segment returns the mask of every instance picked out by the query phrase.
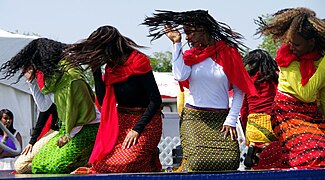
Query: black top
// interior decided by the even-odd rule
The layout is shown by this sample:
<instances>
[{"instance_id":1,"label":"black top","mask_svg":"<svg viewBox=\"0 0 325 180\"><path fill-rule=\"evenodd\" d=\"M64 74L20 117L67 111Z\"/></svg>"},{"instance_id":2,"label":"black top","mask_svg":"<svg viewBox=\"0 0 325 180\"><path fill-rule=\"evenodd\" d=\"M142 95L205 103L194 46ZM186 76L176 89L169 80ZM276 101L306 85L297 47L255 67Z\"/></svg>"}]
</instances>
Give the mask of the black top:
<instances>
[{"instance_id":1,"label":"black top","mask_svg":"<svg viewBox=\"0 0 325 180\"><path fill-rule=\"evenodd\" d=\"M32 131L31 137L29 143L29 144L33 145L36 143L37 139L41 133L43 128L45 125L50 115L52 114L52 118L51 127L52 130L59 130L59 127L57 123L58 119L58 115L57 113L56 106L53 102L52 104L48 110L44 112L40 112L38 118L38 119L35 126Z\"/></svg>"},{"instance_id":2,"label":"black top","mask_svg":"<svg viewBox=\"0 0 325 180\"><path fill-rule=\"evenodd\" d=\"M126 81L113 84L116 99L118 106L129 107L141 107L146 108L146 110L138 121L132 129L136 131L140 134L144 129L146 125L150 122L154 115L160 111L162 101L155 79L152 71L142 75L134 75L129 77ZM102 79L101 71L94 72L95 88L99 104L101 105L105 94L105 85Z\"/></svg>"}]
</instances>

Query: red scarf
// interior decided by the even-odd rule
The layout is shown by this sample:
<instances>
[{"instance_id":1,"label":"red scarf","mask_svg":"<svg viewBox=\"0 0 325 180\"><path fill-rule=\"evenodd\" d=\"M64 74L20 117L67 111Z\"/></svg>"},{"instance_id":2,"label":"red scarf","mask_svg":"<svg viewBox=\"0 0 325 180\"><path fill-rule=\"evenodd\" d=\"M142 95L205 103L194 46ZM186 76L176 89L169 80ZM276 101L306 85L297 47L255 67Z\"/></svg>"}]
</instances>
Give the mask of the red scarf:
<instances>
[{"instance_id":1,"label":"red scarf","mask_svg":"<svg viewBox=\"0 0 325 180\"><path fill-rule=\"evenodd\" d=\"M281 46L277 52L276 57L276 59L278 66L283 67L288 67L292 61L297 60L295 61L300 61L300 70L302 78L301 82L303 86L308 82L311 76L315 73L316 69L316 68L313 62L318 60L321 58L321 54L319 52L315 51L310 52L301 56L302 57L298 57L291 52L290 49L290 44L286 44Z\"/></svg>"},{"instance_id":2,"label":"red scarf","mask_svg":"<svg viewBox=\"0 0 325 180\"><path fill-rule=\"evenodd\" d=\"M43 127L41 132L37 139L38 140L44 136L51 128L52 120L52 114L50 114L49 118L48 118L44 127ZM37 70L36 73L36 78L40 89L41 91L44 86L44 75L41 71Z\"/></svg>"},{"instance_id":3,"label":"red scarf","mask_svg":"<svg viewBox=\"0 0 325 180\"><path fill-rule=\"evenodd\" d=\"M193 48L184 52L183 58L186 65L190 66L199 63L203 61L209 57L214 61L223 67L223 70L231 83L235 85L246 94L257 95L257 92L255 88L254 84L243 65L241 56L235 48L230 47L223 41L219 41L214 45L210 46L202 50L200 50ZM181 91L184 86L185 87L189 88L188 80L181 82L180 81Z\"/></svg>"},{"instance_id":4,"label":"red scarf","mask_svg":"<svg viewBox=\"0 0 325 180\"><path fill-rule=\"evenodd\" d=\"M114 83L126 81L129 76L133 75L137 75L144 74L148 72L152 69L150 65L150 61L148 57L136 51L133 51L124 65L116 69L112 69L106 66L105 72L105 76L104 81L106 85L106 93L103 102L101 114L101 119L99 129L96 138L95 144L90 158L89 163L99 161L107 155L114 147L116 143L118 136L119 132L118 125L118 115L116 105L117 104L113 87Z\"/></svg>"}]
</instances>

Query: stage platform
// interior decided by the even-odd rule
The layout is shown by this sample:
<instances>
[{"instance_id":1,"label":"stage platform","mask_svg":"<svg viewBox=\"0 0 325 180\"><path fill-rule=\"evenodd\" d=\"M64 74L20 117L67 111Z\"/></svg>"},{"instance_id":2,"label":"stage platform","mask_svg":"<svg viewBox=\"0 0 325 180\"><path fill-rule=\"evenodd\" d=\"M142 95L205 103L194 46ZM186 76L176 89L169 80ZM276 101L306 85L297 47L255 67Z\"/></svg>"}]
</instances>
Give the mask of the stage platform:
<instances>
[{"instance_id":1,"label":"stage platform","mask_svg":"<svg viewBox=\"0 0 325 180\"><path fill-rule=\"evenodd\" d=\"M128 179L137 180L199 180L226 179L230 180L235 179L253 180L257 179L264 180L269 179L276 180L280 179L299 180L318 180L325 179L325 169L315 169L311 170L283 170L261 171L234 171L212 172L181 173L164 172L158 173L131 173L109 174L83 175L57 174L18 174L14 175L9 173L12 171L0 171L0 179L36 179L34 180L48 179L67 180L65 179L74 180L97 180L101 179L116 180L130 180Z\"/></svg>"}]
</instances>

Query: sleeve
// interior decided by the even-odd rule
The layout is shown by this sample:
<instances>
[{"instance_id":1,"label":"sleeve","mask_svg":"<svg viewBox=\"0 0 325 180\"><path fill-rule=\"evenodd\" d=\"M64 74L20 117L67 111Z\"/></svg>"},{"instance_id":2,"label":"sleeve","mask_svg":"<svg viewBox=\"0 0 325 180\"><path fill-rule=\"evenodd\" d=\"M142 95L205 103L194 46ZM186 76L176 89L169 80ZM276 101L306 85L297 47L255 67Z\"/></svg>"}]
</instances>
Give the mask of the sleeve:
<instances>
[{"instance_id":1,"label":"sleeve","mask_svg":"<svg viewBox=\"0 0 325 180\"><path fill-rule=\"evenodd\" d=\"M35 126L32 131L31 137L29 143L29 144L34 145L36 143L37 139L40 135L42 131L42 130L51 114L54 112L52 111L56 111L55 104L54 106L53 102L49 109L43 112L40 112Z\"/></svg>"},{"instance_id":2,"label":"sleeve","mask_svg":"<svg viewBox=\"0 0 325 180\"><path fill-rule=\"evenodd\" d=\"M225 121L223 125L227 125L232 127L236 127L236 123L238 119L239 113L242 105L243 99L243 93L237 86L233 85L233 98L232 103L228 116L227 116Z\"/></svg>"},{"instance_id":3,"label":"sleeve","mask_svg":"<svg viewBox=\"0 0 325 180\"><path fill-rule=\"evenodd\" d=\"M79 123L89 121L90 117L94 117L93 120L95 117L95 105L92 98L92 95L90 94L88 86L84 80L78 79L80 80L75 80L71 83L70 88L66 97L66 101L67 107L66 105L65 121L66 129L65 133L68 135L73 135L69 133L71 133L73 128L77 127L78 122Z\"/></svg>"},{"instance_id":4,"label":"sleeve","mask_svg":"<svg viewBox=\"0 0 325 180\"><path fill-rule=\"evenodd\" d=\"M34 100L38 108L41 112L43 112L49 109L53 102L51 98L51 96L54 94L52 93L44 95L45 94L41 93L40 89L37 83L36 79L35 79L31 82L27 81L28 84Z\"/></svg>"},{"instance_id":5,"label":"sleeve","mask_svg":"<svg viewBox=\"0 0 325 180\"><path fill-rule=\"evenodd\" d=\"M182 81L187 80L191 73L191 67L184 64L184 61L182 57L182 47L181 43L176 43L173 45L172 58L172 71L174 78L178 81Z\"/></svg>"},{"instance_id":6,"label":"sleeve","mask_svg":"<svg viewBox=\"0 0 325 180\"><path fill-rule=\"evenodd\" d=\"M100 106L102 106L103 101L105 94L106 90L105 87L106 89L104 82L102 78L102 73L100 68L99 68L95 71L93 71L94 80L95 84L95 90L97 99Z\"/></svg>"},{"instance_id":7,"label":"sleeve","mask_svg":"<svg viewBox=\"0 0 325 180\"><path fill-rule=\"evenodd\" d=\"M149 72L141 76L141 83L144 87L146 92L148 95L150 99L150 102L148 106L142 116L135 125L133 129L133 130L138 132L139 134L143 131L145 127L151 120L156 113L157 115L157 113L161 107L162 100L161 97L159 90L153 75L152 71Z\"/></svg>"},{"instance_id":8,"label":"sleeve","mask_svg":"<svg viewBox=\"0 0 325 180\"><path fill-rule=\"evenodd\" d=\"M283 71L282 72L288 82L293 89L296 93L297 97L305 102L314 102L317 97L318 92L321 88L325 87L325 57L323 57L316 71L313 76L309 79L308 83L303 86L302 87L301 80L300 66L299 62L295 61L293 62Z\"/></svg>"},{"instance_id":9,"label":"sleeve","mask_svg":"<svg viewBox=\"0 0 325 180\"><path fill-rule=\"evenodd\" d=\"M319 94L320 106L321 109L323 113L323 118L325 118L325 87L321 89Z\"/></svg>"}]
</instances>

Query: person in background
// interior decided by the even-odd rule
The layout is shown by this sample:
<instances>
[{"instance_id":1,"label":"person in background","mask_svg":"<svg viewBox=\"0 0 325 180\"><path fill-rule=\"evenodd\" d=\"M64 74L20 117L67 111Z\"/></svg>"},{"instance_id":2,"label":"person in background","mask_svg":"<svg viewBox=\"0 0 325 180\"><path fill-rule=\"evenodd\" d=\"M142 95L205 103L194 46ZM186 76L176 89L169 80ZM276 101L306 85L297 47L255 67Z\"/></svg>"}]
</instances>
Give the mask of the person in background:
<instances>
[{"instance_id":1,"label":"person in background","mask_svg":"<svg viewBox=\"0 0 325 180\"><path fill-rule=\"evenodd\" d=\"M192 11L179 12L167 11L159 11L152 17L147 17L142 24L150 27L150 32L149 37L153 37L152 41L165 35L173 42L172 59L172 72L176 80L180 82L181 86L189 89L189 94L180 118L180 131L181 145L183 149L183 163L177 171L208 171L231 170L237 170L240 163L240 156L239 147L237 139L236 125L243 98L243 92L252 95L257 94L253 83L243 65L241 56L239 52L243 44L240 41L243 37L224 23L216 21L207 11L201 10L194 10ZM191 49L182 53L182 39L181 32L185 32L186 40ZM233 88L233 99L231 106L229 102L229 90Z\"/></svg>"},{"instance_id":2,"label":"person in background","mask_svg":"<svg viewBox=\"0 0 325 180\"><path fill-rule=\"evenodd\" d=\"M325 155L325 143L324 139L325 131L324 108L325 92L325 64L324 60L325 40L325 22L316 17L316 13L310 9L301 7L280 10L272 15L271 21L266 22L261 19L257 22L261 25L257 32L266 35L272 35L274 40L282 42L282 46L278 50L275 58L279 69L279 82L275 98L271 120L273 129L278 139L265 148L260 155L260 160L256 169L261 169L278 168L282 169L293 168L314 168L325 167L325 163L324 159ZM319 101L321 105L320 109L318 105Z\"/></svg>"},{"instance_id":3,"label":"person in background","mask_svg":"<svg viewBox=\"0 0 325 180\"><path fill-rule=\"evenodd\" d=\"M14 117L13 113L10 110L6 109L2 109L0 112L1 122L18 141L20 146L22 146L22 138L20 133L13 127ZM15 155L0 147L0 170L12 170L14 169L14 165L15 157L18 155ZM17 150L17 147L16 147L12 138L8 136L8 135L4 130L0 129L0 135L1 143L5 144L5 145L14 150Z\"/></svg>"},{"instance_id":4,"label":"person in background","mask_svg":"<svg viewBox=\"0 0 325 180\"><path fill-rule=\"evenodd\" d=\"M258 92L258 96L253 96L245 94L242 107L240 112L241 118L242 123L246 130L245 134L246 136L246 142L249 147L244 161L244 165L248 168L250 168L257 165L258 161L258 156L262 149L266 147L271 141L275 141L277 139L273 132L271 122L271 116L272 106L277 89L278 79L278 69L277 65L275 61L266 50L256 49L251 51L243 58L243 62L245 67L252 79Z\"/></svg>"},{"instance_id":5,"label":"person in background","mask_svg":"<svg viewBox=\"0 0 325 180\"><path fill-rule=\"evenodd\" d=\"M14 57L3 65L1 69L5 71L5 78L10 78L16 73L21 70L21 74L18 80L23 76L25 76L33 95L38 108L42 111L46 110L54 103L57 108L58 116L60 127L59 133L49 140L39 151L32 160L32 173L55 174L69 173L78 167L86 165L93 147L96 135L99 125L100 114L95 106L95 99L93 91L87 83L80 67L71 68L67 65L67 61L62 54L67 45L60 42L45 38L40 38L32 41ZM44 86L41 93L36 76L39 71L44 75Z\"/></svg>"},{"instance_id":6,"label":"person in background","mask_svg":"<svg viewBox=\"0 0 325 180\"><path fill-rule=\"evenodd\" d=\"M67 51L67 58L71 60L74 66L86 65L94 71L95 88L99 103L102 104L101 110L102 114L101 119L101 123L98 131L94 148L91 156L88 162L93 166L90 168L80 168L73 172L74 174L85 173L142 172L157 172L161 171L161 166L157 149L158 144L162 135L161 98L151 67L149 58L138 50L136 50L142 47L129 38L124 36L114 26L105 25L92 32L88 38L78 43L72 45ZM105 65L104 81L102 77L101 67Z\"/></svg>"}]
</instances>

